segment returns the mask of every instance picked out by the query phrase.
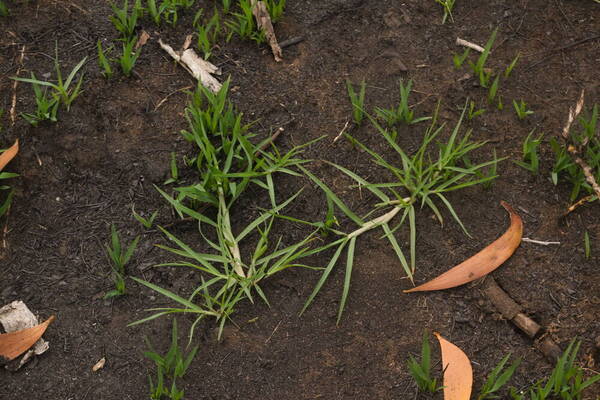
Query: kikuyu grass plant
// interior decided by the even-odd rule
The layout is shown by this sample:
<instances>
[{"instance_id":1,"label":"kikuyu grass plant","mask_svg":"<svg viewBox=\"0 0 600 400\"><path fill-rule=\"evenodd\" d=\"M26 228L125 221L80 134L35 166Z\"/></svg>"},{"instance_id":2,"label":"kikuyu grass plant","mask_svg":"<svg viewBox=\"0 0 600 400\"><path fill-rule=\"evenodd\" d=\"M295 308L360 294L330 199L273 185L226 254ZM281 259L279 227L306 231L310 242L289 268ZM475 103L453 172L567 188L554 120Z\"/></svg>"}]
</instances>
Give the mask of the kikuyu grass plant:
<instances>
[{"instance_id":1,"label":"kikuyu grass plant","mask_svg":"<svg viewBox=\"0 0 600 400\"><path fill-rule=\"evenodd\" d=\"M513 106L517 115L520 120L524 120L527 116L532 114L534 113L533 111L528 109L528 107L526 103L522 98L518 103L516 100L513 100Z\"/></svg>"},{"instance_id":2,"label":"kikuyu grass plant","mask_svg":"<svg viewBox=\"0 0 600 400\"><path fill-rule=\"evenodd\" d=\"M596 373L589 378L585 378L586 370L575 363L581 342L573 340L557 361L555 367L549 377L540 380L530 387L524 390L518 391L514 388L511 388L510 397L515 400L548 400L552 399L569 400L581 400L585 390L600 381L600 374Z\"/></svg>"},{"instance_id":3,"label":"kikuyu grass plant","mask_svg":"<svg viewBox=\"0 0 600 400\"><path fill-rule=\"evenodd\" d=\"M596 182L600 182L600 136L598 133L598 122L599 108L597 103L587 115L583 115L578 118L579 125L572 128L569 136L576 147L581 148L579 156L585 161L590 168ZM555 138L551 138L549 143L554 154L554 164L551 173L551 180L556 186L560 180L564 180L570 183L572 187L570 199L572 202L579 196L582 191L591 196L593 200L597 199L594 191L592 187L586 179L582 169L575 161L571 153L560 143Z\"/></svg>"},{"instance_id":4,"label":"kikuyu grass plant","mask_svg":"<svg viewBox=\"0 0 600 400\"><path fill-rule=\"evenodd\" d=\"M238 8L238 12L231 12L231 18L224 23L229 30L227 41L230 41L234 33L243 39L250 39L260 44L266 42L266 35L256 24L252 10L252 2L249 0L240 0L237 2ZM273 24L277 22L282 18L287 0L265 0L267 10Z\"/></svg>"},{"instance_id":5,"label":"kikuyu grass plant","mask_svg":"<svg viewBox=\"0 0 600 400\"><path fill-rule=\"evenodd\" d=\"M202 52L205 60L209 59L216 44L221 30L221 18L219 13L216 8L212 16L206 24L207 25L197 24L197 37L198 35L197 43L198 47Z\"/></svg>"},{"instance_id":6,"label":"kikuyu grass plant","mask_svg":"<svg viewBox=\"0 0 600 400\"><path fill-rule=\"evenodd\" d=\"M379 200L365 216L361 217L354 212L322 181L302 166L298 166L316 185L322 189L326 196L357 228L350 232L343 232L330 227L329 231L340 237L317 251L336 247L335 252L323 272L302 310L303 313L313 301L327 280L343 251L347 246L347 255L344 284L338 311L338 324L344 309L350 287L356 241L363 234L376 228L380 228L396 254L405 273L412 283L415 270L417 233L416 228L417 212L419 208L427 208L435 215L441 224L445 221L437 203L443 205L468 236L468 233L446 194L450 192L485 183L495 179L497 175L488 175L483 172L490 168L494 169L499 159L473 164L466 164L464 158L487 143L470 141L471 129L461 135L462 122L467 108L466 103L459 120L445 143L436 141L445 129L445 124L438 125L437 120L439 102L430 125L425 131L419 148L412 154L407 153L397 142L397 132L383 127L373 118L368 116L374 127L396 158L400 158L400 165L389 161L385 157L371 149L357 139L346 133L346 137L355 145L371 157L375 164L387 171L395 178L389 182L371 183L354 172L337 164L326 162L349 177L361 188L368 190ZM407 223L409 227L409 257L407 258L393 233ZM400 220L395 227L390 226L396 215L400 215ZM430 149L435 142L437 149Z\"/></svg>"},{"instance_id":7,"label":"kikuyu grass plant","mask_svg":"<svg viewBox=\"0 0 600 400\"><path fill-rule=\"evenodd\" d=\"M413 124L431 119L431 117L425 117L415 118L414 113L410 108L408 102L412 87L413 81L409 80L405 87L403 80L399 79L399 91L400 97L398 105L396 108L385 109L377 107L375 110L375 114L385 121L388 127L391 127L401 122L408 124Z\"/></svg>"},{"instance_id":8,"label":"kikuyu grass plant","mask_svg":"<svg viewBox=\"0 0 600 400\"><path fill-rule=\"evenodd\" d=\"M111 225L110 247L108 244L106 247L107 254L111 262L113 273L113 277L115 288L106 293L105 298L109 298L124 295L126 292L125 276L127 275L126 270L126 266L129 262L138 244L140 238L138 235L126 249L122 246L120 237L113 223Z\"/></svg>"},{"instance_id":9,"label":"kikuyu grass plant","mask_svg":"<svg viewBox=\"0 0 600 400\"><path fill-rule=\"evenodd\" d=\"M360 84L358 93L354 88L353 84L347 79L346 84L348 94L352 107L352 114L354 121L357 125L361 125L365 115L364 104L365 100L366 88L366 83L364 79L363 79Z\"/></svg>"},{"instance_id":10,"label":"kikuyu grass plant","mask_svg":"<svg viewBox=\"0 0 600 400\"><path fill-rule=\"evenodd\" d=\"M428 332L424 332L423 336L421 349L420 362L417 362L415 358L410 354L407 364L410 373L417 384L419 391L424 392L435 393L443 388L438 383L437 378L432 376L431 367L431 352Z\"/></svg>"},{"instance_id":11,"label":"kikuyu grass plant","mask_svg":"<svg viewBox=\"0 0 600 400\"><path fill-rule=\"evenodd\" d=\"M516 160L515 163L521 167L526 169L532 173L537 175L539 171L539 157L538 150L542 142L544 134L540 134L536 139L533 135L536 130L532 130L528 135L524 141L522 147L522 160Z\"/></svg>"},{"instance_id":12,"label":"kikuyu grass plant","mask_svg":"<svg viewBox=\"0 0 600 400\"><path fill-rule=\"evenodd\" d=\"M134 50L135 43L137 42L137 37L133 37L132 39L123 44L122 53L118 59L120 67L122 71L125 76L130 77L132 73L134 67L141 52L141 48Z\"/></svg>"},{"instance_id":13,"label":"kikuyu grass plant","mask_svg":"<svg viewBox=\"0 0 600 400\"><path fill-rule=\"evenodd\" d=\"M102 75L108 79L112 77L113 73L112 68L110 64L110 60L106 57L105 52L102 46L101 40L98 40L97 42L98 64L102 70Z\"/></svg>"},{"instance_id":14,"label":"kikuyu grass plant","mask_svg":"<svg viewBox=\"0 0 600 400\"><path fill-rule=\"evenodd\" d=\"M57 115L59 103L59 99L57 96L53 96L48 93L48 87L42 88L34 73L31 72L32 85L34 92L36 105L36 109L35 113L20 113L21 117L34 126L38 126L39 123L47 120L53 122L57 122Z\"/></svg>"},{"instance_id":15,"label":"kikuyu grass plant","mask_svg":"<svg viewBox=\"0 0 600 400\"><path fill-rule=\"evenodd\" d=\"M179 307L165 307L152 309L156 313L132 324L138 324L167 314L178 313L194 314L196 318L190 329L190 341L197 323L207 317L215 318L219 326L219 338L225 324L235 309L237 302L247 299L253 303L256 296L268 304L267 297L261 287L262 281L279 272L292 267L309 267L297 261L307 253L316 231L292 244L285 245L281 237L275 238L271 231L279 213L299 196L300 192L278 203L273 175L277 173L300 176L295 169L308 161L297 158L304 146L295 147L286 153L280 153L274 145L267 140L255 145L249 140L256 138L249 130L250 126L242 123L242 114L237 112L227 98L229 79L217 94L213 93L201 86L193 93L185 114L190 128L181 132L182 136L197 148L196 155L188 159L188 165L196 170L199 179L186 186L176 187L174 197L157 187L159 191L181 217L190 217L198 222L200 237L210 252L197 251L163 227L158 227L175 247L158 246L183 259L160 265L192 268L199 272L199 284L187 298L145 281L135 280L178 303ZM234 230L230 219L240 196L251 185L266 191L270 205L243 228ZM254 249L247 254L240 251L240 243L253 241ZM265 150L269 144L272 150Z\"/></svg>"},{"instance_id":16,"label":"kikuyu grass plant","mask_svg":"<svg viewBox=\"0 0 600 400\"><path fill-rule=\"evenodd\" d=\"M184 377L188 368L196 355L198 350L198 346L194 346L185 356L178 344L178 335L177 320L173 319L171 338L171 343L168 351L164 356L160 354L155 350L147 337L145 339L149 350L144 352L144 356L154 362L156 369L156 382L149 375L150 399L155 400L160 400L166 398L173 400L183 399L184 391L177 388L177 380Z\"/></svg>"},{"instance_id":17,"label":"kikuyu grass plant","mask_svg":"<svg viewBox=\"0 0 600 400\"><path fill-rule=\"evenodd\" d=\"M114 15L109 17L114 26L122 35L122 41L129 41L133 38L138 19L142 15L143 11L141 4L141 0L136 0L131 10L129 6L129 0L124 0L122 8L120 8L114 3L110 3Z\"/></svg>"},{"instance_id":18,"label":"kikuyu grass plant","mask_svg":"<svg viewBox=\"0 0 600 400\"><path fill-rule=\"evenodd\" d=\"M11 79L36 85L48 87L53 90L50 94L56 102L64 105L68 112L72 103L82 92L81 86L82 86L84 74L82 73L74 88L72 85L77 74L81 70L87 59L85 56L72 70L64 81L58 56L58 46L55 46L55 52L54 65L57 78L57 82L55 83L39 80L33 76L29 78L12 77ZM48 104L48 109L51 110L56 105L52 104ZM36 102L38 98L37 92L34 85L34 91L36 91Z\"/></svg>"}]
</instances>

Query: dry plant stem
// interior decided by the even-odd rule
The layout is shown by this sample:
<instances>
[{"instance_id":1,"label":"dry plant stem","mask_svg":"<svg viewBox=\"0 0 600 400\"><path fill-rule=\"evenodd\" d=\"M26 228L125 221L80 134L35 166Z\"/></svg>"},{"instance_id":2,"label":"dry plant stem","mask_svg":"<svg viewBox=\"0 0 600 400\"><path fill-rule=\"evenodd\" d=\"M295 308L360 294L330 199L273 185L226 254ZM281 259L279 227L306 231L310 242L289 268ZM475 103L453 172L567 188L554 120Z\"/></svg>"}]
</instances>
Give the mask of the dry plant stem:
<instances>
[{"instance_id":1,"label":"dry plant stem","mask_svg":"<svg viewBox=\"0 0 600 400\"><path fill-rule=\"evenodd\" d=\"M566 123L563 129L562 134L568 152L573 156L574 160L581 168L585 176L586 181L589 183L600 200L600 187L594 178L594 174L591 168L579 155L581 153L581 149L579 149L573 144L569 134L570 129L572 124L582 110L584 102L584 90L582 90L578 101L574 109L572 108L569 109L569 115ZM588 143L583 143L583 147Z\"/></svg>"},{"instance_id":2,"label":"dry plant stem","mask_svg":"<svg viewBox=\"0 0 600 400\"><path fill-rule=\"evenodd\" d=\"M17 101L16 94L17 90L18 80L15 79L13 82L13 94L11 103L10 114L11 122L11 126L15 126L14 125L16 121L16 99ZM25 50L25 46L23 46L20 53L19 62L19 66L16 72L16 76L18 76L21 70L21 66L23 65L24 54Z\"/></svg>"},{"instance_id":3,"label":"dry plant stem","mask_svg":"<svg viewBox=\"0 0 600 400\"><path fill-rule=\"evenodd\" d=\"M375 228L390 221L397 215L399 211L403 210L403 207L396 206L392 210L381 216L367 222L363 226L347 235L347 239L351 239L360 235L365 232ZM406 197L403 202L408 203L411 199Z\"/></svg>"},{"instance_id":4,"label":"dry plant stem","mask_svg":"<svg viewBox=\"0 0 600 400\"><path fill-rule=\"evenodd\" d=\"M557 241L543 241L532 239L525 237L521 239L523 240L521 241L531 243L533 244L544 245L546 246L549 245L560 245L561 243Z\"/></svg>"},{"instance_id":5,"label":"dry plant stem","mask_svg":"<svg viewBox=\"0 0 600 400\"><path fill-rule=\"evenodd\" d=\"M592 195L587 195L579 200L568 208L564 215L565 216L569 214L575 210L577 208L581 206L587 202L592 198L595 197Z\"/></svg>"},{"instance_id":6,"label":"dry plant stem","mask_svg":"<svg viewBox=\"0 0 600 400\"><path fill-rule=\"evenodd\" d=\"M486 50L482 47L476 44L457 37L456 42L457 45L463 46L472 49L481 53L485 51Z\"/></svg>"},{"instance_id":7,"label":"dry plant stem","mask_svg":"<svg viewBox=\"0 0 600 400\"><path fill-rule=\"evenodd\" d=\"M229 211L227 208L225 199L223 191L221 187L219 189L219 196L220 212L222 216L223 230L223 234L228 247L230 252L233 259L232 261L234 270L240 277L245 278L246 276L242 267L241 256L239 246L232 233L230 220L229 215Z\"/></svg>"},{"instance_id":8,"label":"dry plant stem","mask_svg":"<svg viewBox=\"0 0 600 400\"><path fill-rule=\"evenodd\" d=\"M337 142L344 133L348 127L349 121L346 121L345 125L344 126L337 136L334 138L333 143Z\"/></svg>"},{"instance_id":9,"label":"dry plant stem","mask_svg":"<svg viewBox=\"0 0 600 400\"><path fill-rule=\"evenodd\" d=\"M252 8L252 12L256 20L258 28L263 30L265 34L273 53L275 61L278 62L282 61L282 50L280 46L277 41L274 31L270 16L267 9L266 5L263 1L251 0Z\"/></svg>"}]
</instances>

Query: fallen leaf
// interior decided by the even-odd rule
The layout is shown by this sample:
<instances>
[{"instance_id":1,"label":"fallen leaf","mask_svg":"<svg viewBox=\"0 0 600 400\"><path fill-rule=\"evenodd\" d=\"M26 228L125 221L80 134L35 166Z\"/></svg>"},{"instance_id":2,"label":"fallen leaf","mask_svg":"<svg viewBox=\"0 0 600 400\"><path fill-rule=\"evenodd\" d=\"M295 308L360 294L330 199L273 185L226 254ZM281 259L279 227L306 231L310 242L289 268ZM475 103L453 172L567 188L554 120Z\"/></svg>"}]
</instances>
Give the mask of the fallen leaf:
<instances>
[{"instance_id":1,"label":"fallen leaf","mask_svg":"<svg viewBox=\"0 0 600 400\"><path fill-rule=\"evenodd\" d=\"M0 334L0 356L10 361L14 359L32 347L44 333L50 323L56 318L52 316L44 322L34 327L18 331L2 334Z\"/></svg>"},{"instance_id":2,"label":"fallen leaf","mask_svg":"<svg viewBox=\"0 0 600 400\"><path fill-rule=\"evenodd\" d=\"M501 200L501 204L506 210L510 216L511 223L507 231L499 238L475 255L432 280L414 288L403 291L407 293L421 291L425 291L440 290L455 287L478 279L488 274L504 263L514 252L521 242L523 230L523 224L522 220L509 204Z\"/></svg>"},{"instance_id":3,"label":"fallen leaf","mask_svg":"<svg viewBox=\"0 0 600 400\"><path fill-rule=\"evenodd\" d=\"M106 362L106 358L104 357L103 357L92 367L92 371L95 372L103 368Z\"/></svg>"},{"instance_id":4,"label":"fallen leaf","mask_svg":"<svg viewBox=\"0 0 600 400\"><path fill-rule=\"evenodd\" d=\"M473 378L472 368L470 360L462 350L455 345L444 339L439 333L434 332L440 344L442 359L442 366L444 373L443 381L444 393L444 400L469 400L472 388Z\"/></svg>"},{"instance_id":5,"label":"fallen leaf","mask_svg":"<svg viewBox=\"0 0 600 400\"><path fill-rule=\"evenodd\" d=\"M150 35L144 30L142 30L141 34L134 47L135 50L137 50L141 47L145 45L150 38Z\"/></svg>"},{"instance_id":6,"label":"fallen leaf","mask_svg":"<svg viewBox=\"0 0 600 400\"><path fill-rule=\"evenodd\" d=\"M7 150L0 154L0 170L1 172L6 165L7 163L11 161L18 152L19 148L19 145L18 138L13 145L8 149Z\"/></svg>"},{"instance_id":7,"label":"fallen leaf","mask_svg":"<svg viewBox=\"0 0 600 400\"><path fill-rule=\"evenodd\" d=\"M255 17L258 27L263 30L271 48L276 62L280 62L282 59L282 50L277 40L269 13L265 2L263 1L251 0L252 8L252 12Z\"/></svg>"}]
</instances>

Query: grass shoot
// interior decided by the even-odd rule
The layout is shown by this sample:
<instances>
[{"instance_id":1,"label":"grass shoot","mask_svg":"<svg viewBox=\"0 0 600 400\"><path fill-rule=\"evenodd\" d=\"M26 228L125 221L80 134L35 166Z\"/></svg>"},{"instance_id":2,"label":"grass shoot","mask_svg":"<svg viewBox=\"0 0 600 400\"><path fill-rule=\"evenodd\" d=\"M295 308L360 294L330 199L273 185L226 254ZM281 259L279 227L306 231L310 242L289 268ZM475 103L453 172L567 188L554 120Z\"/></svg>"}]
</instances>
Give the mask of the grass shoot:
<instances>
[{"instance_id":1,"label":"grass shoot","mask_svg":"<svg viewBox=\"0 0 600 400\"><path fill-rule=\"evenodd\" d=\"M350 99L352 106L352 113L354 121L357 125L361 125L365 115L364 106L366 87L366 83L363 79L360 84L360 88L357 94L351 82L347 79L346 83L348 95Z\"/></svg>"},{"instance_id":2,"label":"grass shoot","mask_svg":"<svg viewBox=\"0 0 600 400\"><path fill-rule=\"evenodd\" d=\"M520 102L513 100L513 106L518 117L521 120L525 119L527 116L533 114L534 112L528 109L527 105L523 99L521 99Z\"/></svg>"},{"instance_id":3,"label":"grass shoot","mask_svg":"<svg viewBox=\"0 0 600 400\"><path fill-rule=\"evenodd\" d=\"M540 137L534 138L532 136L535 130L532 130L528 135L523 143L522 148L522 161L515 161L516 164L529 171L534 174L538 174L539 170L539 159L538 150L542 142L543 138L543 133L538 136Z\"/></svg>"},{"instance_id":4,"label":"grass shoot","mask_svg":"<svg viewBox=\"0 0 600 400\"><path fill-rule=\"evenodd\" d=\"M104 299L124 295L126 291L125 282L126 270L126 266L130 260L136 248L140 238L138 235L131 244L126 249L122 247L120 237L113 223L111 225L111 245L106 247L107 253L112 265L115 288L105 294Z\"/></svg>"}]
</instances>

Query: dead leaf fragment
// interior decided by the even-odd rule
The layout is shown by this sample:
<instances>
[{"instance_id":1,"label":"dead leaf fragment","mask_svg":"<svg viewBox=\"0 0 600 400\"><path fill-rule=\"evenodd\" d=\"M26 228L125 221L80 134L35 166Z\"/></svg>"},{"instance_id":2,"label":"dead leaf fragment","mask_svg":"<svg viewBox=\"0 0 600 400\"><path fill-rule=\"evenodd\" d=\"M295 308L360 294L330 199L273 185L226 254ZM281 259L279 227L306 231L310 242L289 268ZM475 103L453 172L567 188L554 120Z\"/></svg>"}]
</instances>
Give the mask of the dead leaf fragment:
<instances>
[{"instance_id":1,"label":"dead leaf fragment","mask_svg":"<svg viewBox=\"0 0 600 400\"><path fill-rule=\"evenodd\" d=\"M106 358L104 357L103 357L92 367L92 371L95 372L103 368L106 362Z\"/></svg>"},{"instance_id":2,"label":"dead leaf fragment","mask_svg":"<svg viewBox=\"0 0 600 400\"><path fill-rule=\"evenodd\" d=\"M31 328L3 334L0 334L0 356L10 361L14 359L28 350L41 338L48 326L56 317L52 316L44 322Z\"/></svg>"},{"instance_id":3,"label":"dead leaf fragment","mask_svg":"<svg viewBox=\"0 0 600 400\"><path fill-rule=\"evenodd\" d=\"M137 50L141 47L145 45L150 38L150 35L144 30L142 30L141 34L134 47L135 50Z\"/></svg>"},{"instance_id":4,"label":"dead leaf fragment","mask_svg":"<svg viewBox=\"0 0 600 400\"><path fill-rule=\"evenodd\" d=\"M521 242L523 230L523 223L520 217L508 203L501 201L501 205L506 209L510 216L511 223L507 231L499 238L482 250L470 258L430 281L409 290L404 290L405 293L424 291L441 290L456 287L480 278L488 274L504 263L514 252L518 247Z\"/></svg>"},{"instance_id":5,"label":"dead leaf fragment","mask_svg":"<svg viewBox=\"0 0 600 400\"><path fill-rule=\"evenodd\" d=\"M278 43L274 30L271 19L264 1L252 0L252 12L256 19L258 28L263 30L265 34L273 53L275 61L278 62L282 61L282 50Z\"/></svg>"},{"instance_id":6,"label":"dead leaf fragment","mask_svg":"<svg viewBox=\"0 0 600 400\"><path fill-rule=\"evenodd\" d=\"M13 145L8 149L2 153L0 153L0 171L2 171L5 166L11 161L18 152L19 150L19 143L18 138Z\"/></svg>"},{"instance_id":7,"label":"dead leaf fragment","mask_svg":"<svg viewBox=\"0 0 600 400\"><path fill-rule=\"evenodd\" d=\"M444 400L469 400L472 388L473 380L473 376L471 363L469 359L463 351L455 345L445 339L438 333L434 332L440 344L442 359L442 366L444 373L443 381L444 391Z\"/></svg>"}]
</instances>

